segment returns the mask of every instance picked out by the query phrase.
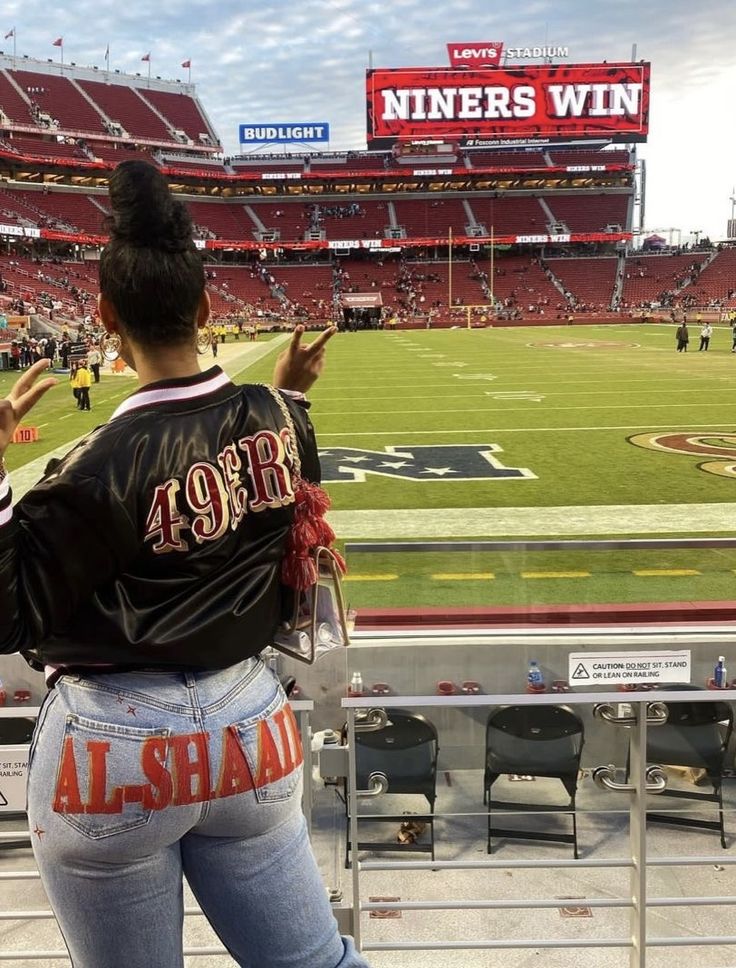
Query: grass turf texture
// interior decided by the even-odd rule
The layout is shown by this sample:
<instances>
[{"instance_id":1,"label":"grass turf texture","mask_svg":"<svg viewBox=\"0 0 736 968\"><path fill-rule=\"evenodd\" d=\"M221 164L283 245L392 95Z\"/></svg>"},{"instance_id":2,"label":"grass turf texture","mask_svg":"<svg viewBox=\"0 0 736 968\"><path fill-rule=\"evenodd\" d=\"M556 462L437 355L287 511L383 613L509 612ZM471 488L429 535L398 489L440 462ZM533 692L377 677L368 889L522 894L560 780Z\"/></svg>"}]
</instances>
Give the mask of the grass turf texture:
<instances>
[{"instance_id":1,"label":"grass turf texture","mask_svg":"<svg viewBox=\"0 0 736 968\"><path fill-rule=\"evenodd\" d=\"M467 510L468 534L486 535L482 527L472 530L478 509L520 509L539 509L538 521L543 524L551 508L573 508L584 523L589 507L651 506L651 531L658 534L696 532L700 505L733 503L736 479L705 473L696 466L709 458L652 451L633 446L626 438L638 433L680 431L713 436L731 432L735 357L730 352L730 332L717 327L708 353L675 352L673 326L620 325L608 327L542 327L342 334L331 340L326 372L311 394L314 420L321 448L352 447L382 451L385 446L457 444L501 445L496 456L505 467L530 469L533 479L453 481L449 478L416 481L371 475L364 482L334 483L329 486L335 512L379 511L418 511L436 537L446 510ZM530 555L355 555L350 563L354 576L400 574L400 580L355 581L347 586L351 603L358 605L460 605L569 602L725 599L732 597L736 551L675 551L671 552L537 553ZM41 442L11 447L8 463L11 469L81 435L105 419L135 385L132 378L103 376L103 382L92 390L92 414L76 413L68 383L53 390L28 420L41 429ZM236 380L269 381L275 353L234 375ZM370 538L388 540L395 536L379 512ZM522 573L590 572L590 577L522 578ZM634 576L634 570L700 571L700 575ZM490 573L495 579L444 580L436 575ZM673 521L670 504L690 505L685 516ZM1 374L0 394L11 380ZM413 537L425 538L420 523ZM609 534L619 533L613 518ZM340 537L352 538L349 526Z\"/></svg>"}]
</instances>

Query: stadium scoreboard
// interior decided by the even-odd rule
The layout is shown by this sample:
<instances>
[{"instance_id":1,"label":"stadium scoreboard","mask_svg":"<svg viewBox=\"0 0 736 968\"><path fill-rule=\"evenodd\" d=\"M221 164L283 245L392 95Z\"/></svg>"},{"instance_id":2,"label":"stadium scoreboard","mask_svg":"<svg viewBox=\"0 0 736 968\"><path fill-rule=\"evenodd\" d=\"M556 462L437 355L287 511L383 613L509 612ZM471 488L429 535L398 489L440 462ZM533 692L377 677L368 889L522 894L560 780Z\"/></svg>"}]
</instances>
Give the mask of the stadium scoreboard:
<instances>
[{"instance_id":1,"label":"stadium scoreboard","mask_svg":"<svg viewBox=\"0 0 736 968\"><path fill-rule=\"evenodd\" d=\"M404 68L368 69L366 79L367 136L369 149L387 149L399 141L427 139L448 139L465 146L494 146L514 144L536 144L588 140L631 143L645 141L648 133L650 72L649 62L596 64L515 66L506 68L482 67L467 69L439 68Z\"/></svg>"}]
</instances>

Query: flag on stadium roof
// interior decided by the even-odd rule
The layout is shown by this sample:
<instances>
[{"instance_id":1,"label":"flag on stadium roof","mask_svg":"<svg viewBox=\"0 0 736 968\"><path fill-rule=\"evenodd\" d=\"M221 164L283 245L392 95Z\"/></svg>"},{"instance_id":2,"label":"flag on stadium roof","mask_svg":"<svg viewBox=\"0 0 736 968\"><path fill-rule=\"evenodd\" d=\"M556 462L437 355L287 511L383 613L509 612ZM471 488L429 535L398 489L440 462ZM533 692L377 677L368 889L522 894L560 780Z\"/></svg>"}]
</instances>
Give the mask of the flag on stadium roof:
<instances>
[{"instance_id":1,"label":"flag on stadium roof","mask_svg":"<svg viewBox=\"0 0 736 968\"><path fill-rule=\"evenodd\" d=\"M151 54L149 51L148 53L144 55L141 59L142 62L150 62L151 58Z\"/></svg>"},{"instance_id":2,"label":"flag on stadium roof","mask_svg":"<svg viewBox=\"0 0 736 968\"><path fill-rule=\"evenodd\" d=\"M9 32L4 35L4 39L8 39L15 36L15 28L12 28Z\"/></svg>"},{"instance_id":3,"label":"flag on stadium roof","mask_svg":"<svg viewBox=\"0 0 736 968\"><path fill-rule=\"evenodd\" d=\"M52 46L58 47L62 47L63 45L63 37L58 37L57 39L53 41Z\"/></svg>"},{"instance_id":4,"label":"flag on stadium roof","mask_svg":"<svg viewBox=\"0 0 736 968\"><path fill-rule=\"evenodd\" d=\"M188 59L183 62L182 61L181 67L184 68L191 68L191 59Z\"/></svg>"}]
</instances>

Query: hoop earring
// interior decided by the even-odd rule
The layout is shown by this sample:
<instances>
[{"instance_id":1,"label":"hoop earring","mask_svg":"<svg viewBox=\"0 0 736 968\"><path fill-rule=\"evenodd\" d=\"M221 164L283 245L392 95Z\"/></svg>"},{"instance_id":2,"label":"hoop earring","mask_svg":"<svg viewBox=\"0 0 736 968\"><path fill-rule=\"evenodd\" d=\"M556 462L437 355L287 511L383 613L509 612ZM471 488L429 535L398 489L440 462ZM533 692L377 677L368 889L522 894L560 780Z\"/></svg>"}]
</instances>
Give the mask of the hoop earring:
<instances>
[{"instance_id":1,"label":"hoop earring","mask_svg":"<svg viewBox=\"0 0 736 968\"><path fill-rule=\"evenodd\" d=\"M107 333L100 342L100 349L105 360L109 362L115 361L120 356L121 340L119 334L115 333Z\"/></svg>"},{"instance_id":2,"label":"hoop earring","mask_svg":"<svg viewBox=\"0 0 736 968\"><path fill-rule=\"evenodd\" d=\"M197 352L202 356L210 350L212 341L212 331L210 326L206 326L198 330L196 343L197 347Z\"/></svg>"}]
</instances>

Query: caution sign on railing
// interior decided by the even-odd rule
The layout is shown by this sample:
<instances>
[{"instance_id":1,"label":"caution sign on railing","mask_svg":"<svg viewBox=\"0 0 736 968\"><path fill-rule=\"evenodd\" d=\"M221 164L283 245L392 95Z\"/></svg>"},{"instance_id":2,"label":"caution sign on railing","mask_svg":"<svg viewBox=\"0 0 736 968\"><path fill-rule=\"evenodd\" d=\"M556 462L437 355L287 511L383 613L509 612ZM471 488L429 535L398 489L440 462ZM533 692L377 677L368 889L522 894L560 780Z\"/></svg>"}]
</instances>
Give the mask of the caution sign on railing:
<instances>
[{"instance_id":1,"label":"caution sign on railing","mask_svg":"<svg viewBox=\"0 0 736 968\"><path fill-rule=\"evenodd\" d=\"M24 811L26 807L26 793L29 746L25 745L1 746L0 761L0 812L17 812Z\"/></svg>"},{"instance_id":2,"label":"caution sign on railing","mask_svg":"<svg viewBox=\"0 0 736 968\"><path fill-rule=\"evenodd\" d=\"M569 684L575 686L604 685L631 685L662 682L671 683L691 683L691 650L680 650L679 651L625 652L578 652L569 654Z\"/></svg>"},{"instance_id":3,"label":"caution sign on railing","mask_svg":"<svg viewBox=\"0 0 736 968\"><path fill-rule=\"evenodd\" d=\"M38 427L23 427L19 426L14 433L12 440L13 443L20 443L18 444L37 442L39 439Z\"/></svg>"}]
</instances>

